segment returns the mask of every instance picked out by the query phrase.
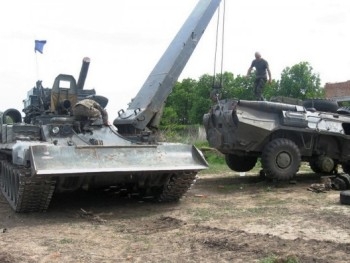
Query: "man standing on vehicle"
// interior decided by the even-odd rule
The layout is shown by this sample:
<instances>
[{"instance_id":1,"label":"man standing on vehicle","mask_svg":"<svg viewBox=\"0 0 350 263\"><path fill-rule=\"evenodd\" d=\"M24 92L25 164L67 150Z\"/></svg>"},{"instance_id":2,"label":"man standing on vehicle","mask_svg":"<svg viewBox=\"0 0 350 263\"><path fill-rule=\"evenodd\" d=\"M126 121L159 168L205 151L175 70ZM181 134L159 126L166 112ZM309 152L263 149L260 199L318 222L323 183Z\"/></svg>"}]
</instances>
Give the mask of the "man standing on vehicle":
<instances>
[{"instance_id":1,"label":"man standing on vehicle","mask_svg":"<svg viewBox=\"0 0 350 263\"><path fill-rule=\"evenodd\" d=\"M251 73L251 72L254 67L256 71L255 74L256 74L254 84L254 95L256 99L256 100L263 101L264 99L262 95L264 86L267 81L267 73L268 75L268 82L271 83L271 74L268 63L265 59L261 58L261 54L259 52L255 52L255 58L252 62L250 67L249 68L247 74L247 78Z\"/></svg>"}]
</instances>

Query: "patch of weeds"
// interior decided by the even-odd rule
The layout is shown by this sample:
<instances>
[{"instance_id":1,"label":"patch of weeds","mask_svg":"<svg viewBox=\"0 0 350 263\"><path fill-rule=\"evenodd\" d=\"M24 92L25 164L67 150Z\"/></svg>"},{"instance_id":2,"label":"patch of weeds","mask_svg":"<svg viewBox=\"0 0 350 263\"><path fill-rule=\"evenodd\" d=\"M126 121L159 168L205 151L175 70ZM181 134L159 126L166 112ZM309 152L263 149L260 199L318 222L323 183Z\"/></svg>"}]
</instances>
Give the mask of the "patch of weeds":
<instances>
[{"instance_id":1,"label":"patch of weeds","mask_svg":"<svg viewBox=\"0 0 350 263\"><path fill-rule=\"evenodd\" d=\"M245 211L249 214L255 214L253 215L260 214L266 214L266 213L268 209L269 208L263 207L254 207L250 208L246 208Z\"/></svg>"},{"instance_id":2,"label":"patch of weeds","mask_svg":"<svg viewBox=\"0 0 350 263\"><path fill-rule=\"evenodd\" d=\"M259 263L300 263L301 261L295 256L287 256L286 258L282 257L278 257L274 255L271 255L259 261Z\"/></svg>"},{"instance_id":3,"label":"patch of weeds","mask_svg":"<svg viewBox=\"0 0 350 263\"><path fill-rule=\"evenodd\" d=\"M284 205L289 203L289 200L279 199L278 197L270 198L266 198L266 197L262 199L261 198L259 203L264 205L273 206L280 205Z\"/></svg>"},{"instance_id":4,"label":"patch of weeds","mask_svg":"<svg viewBox=\"0 0 350 263\"><path fill-rule=\"evenodd\" d=\"M274 222L277 222L277 219L281 218L284 216L289 214L289 210L288 209L284 209L280 207L274 207L260 206L258 207L253 207L241 209L236 209L235 214L239 217L247 217L251 218L255 217L274 218Z\"/></svg>"},{"instance_id":5,"label":"patch of weeds","mask_svg":"<svg viewBox=\"0 0 350 263\"><path fill-rule=\"evenodd\" d=\"M223 216L233 216L237 218L245 218L249 217L250 219L251 214L256 213L265 213L259 208L251 208L245 209L247 208L228 207L222 207L219 212L216 213L217 218L219 218Z\"/></svg>"},{"instance_id":6,"label":"patch of weeds","mask_svg":"<svg viewBox=\"0 0 350 263\"><path fill-rule=\"evenodd\" d=\"M263 190L266 192L274 192L274 188L270 186L267 187Z\"/></svg>"},{"instance_id":7,"label":"patch of weeds","mask_svg":"<svg viewBox=\"0 0 350 263\"><path fill-rule=\"evenodd\" d=\"M207 221L213 218L214 218L213 210L208 208L196 208L198 209L189 210L189 213L194 217L196 221Z\"/></svg>"},{"instance_id":8,"label":"patch of weeds","mask_svg":"<svg viewBox=\"0 0 350 263\"><path fill-rule=\"evenodd\" d=\"M58 241L60 242L58 243L63 244L69 244L73 243L73 240L69 238L64 238Z\"/></svg>"}]
</instances>

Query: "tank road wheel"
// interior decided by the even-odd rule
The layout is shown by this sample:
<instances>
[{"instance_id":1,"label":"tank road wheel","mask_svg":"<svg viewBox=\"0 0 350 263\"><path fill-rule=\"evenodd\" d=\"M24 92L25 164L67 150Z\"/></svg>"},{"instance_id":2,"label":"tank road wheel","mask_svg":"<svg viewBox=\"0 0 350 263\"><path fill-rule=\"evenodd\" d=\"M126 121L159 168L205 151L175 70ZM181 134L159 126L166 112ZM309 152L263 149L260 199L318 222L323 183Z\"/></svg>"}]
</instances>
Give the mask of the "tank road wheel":
<instances>
[{"instance_id":1,"label":"tank road wheel","mask_svg":"<svg viewBox=\"0 0 350 263\"><path fill-rule=\"evenodd\" d=\"M257 161L257 157L253 156L241 156L233 154L227 154L226 153L225 158L226 163L231 170L239 172L245 172L249 171L255 167Z\"/></svg>"},{"instance_id":2,"label":"tank road wheel","mask_svg":"<svg viewBox=\"0 0 350 263\"><path fill-rule=\"evenodd\" d=\"M291 179L298 171L301 163L301 155L299 149L296 144L292 141L284 138L280 138L272 141L267 144L263 150L261 159L264 170L267 176L274 179L285 180Z\"/></svg>"},{"instance_id":3,"label":"tank road wheel","mask_svg":"<svg viewBox=\"0 0 350 263\"><path fill-rule=\"evenodd\" d=\"M190 172L177 173L173 174L170 175L168 180L167 181L163 186L161 191L160 192L156 197L157 200L161 202L169 202L178 201L190 188L194 183L196 179L196 176L197 172L190 171Z\"/></svg>"},{"instance_id":4,"label":"tank road wheel","mask_svg":"<svg viewBox=\"0 0 350 263\"><path fill-rule=\"evenodd\" d=\"M6 161L1 161L1 173L0 178L1 184L1 191L3 195L7 200L11 207L17 212L34 212L45 211L48 207L55 188L55 180L50 178L34 177L26 176L30 170L28 169L17 167Z\"/></svg>"},{"instance_id":5,"label":"tank road wheel","mask_svg":"<svg viewBox=\"0 0 350 263\"><path fill-rule=\"evenodd\" d=\"M3 195L7 200L13 209L16 211L16 207L18 202L19 193L20 185L20 174L18 170L19 169L11 169L12 167L5 162L7 161L2 161L1 164L1 191Z\"/></svg>"}]
</instances>

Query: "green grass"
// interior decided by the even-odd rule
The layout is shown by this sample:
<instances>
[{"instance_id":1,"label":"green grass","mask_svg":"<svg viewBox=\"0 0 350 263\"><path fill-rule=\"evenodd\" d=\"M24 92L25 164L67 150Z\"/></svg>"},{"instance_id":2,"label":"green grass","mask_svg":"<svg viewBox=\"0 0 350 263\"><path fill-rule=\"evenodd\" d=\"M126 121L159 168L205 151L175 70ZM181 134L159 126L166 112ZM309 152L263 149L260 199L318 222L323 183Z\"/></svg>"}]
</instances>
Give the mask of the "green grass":
<instances>
[{"instance_id":1,"label":"green grass","mask_svg":"<svg viewBox=\"0 0 350 263\"><path fill-rule=\"evenodd\" d=\"M207 142L196 142L195 145L197 148L201 150L205 158L209 165L208 169L201 172L203 174L210 174L217 173L230 172L231 170L226 164L224 155L212 148L210 148Z\"/></svg>"}]
</instances>

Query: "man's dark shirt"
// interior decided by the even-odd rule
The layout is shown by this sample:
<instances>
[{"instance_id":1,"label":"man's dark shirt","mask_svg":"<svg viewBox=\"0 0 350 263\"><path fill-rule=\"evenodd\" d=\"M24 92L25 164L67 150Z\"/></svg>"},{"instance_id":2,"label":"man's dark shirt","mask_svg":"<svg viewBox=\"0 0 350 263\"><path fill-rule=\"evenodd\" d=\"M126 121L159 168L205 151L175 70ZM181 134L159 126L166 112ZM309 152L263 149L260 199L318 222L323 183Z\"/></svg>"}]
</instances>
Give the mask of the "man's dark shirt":
<instances>
[{"instance_id":1,"label":"man's dark shirt","mask_svg":"<svg viewBox=\"0 0 350 263\"><path fill-rule=\"evenodd\" d=\"M261 58L259 60L257 59L253 60L251 66L251 67L255 67L256 71L256 78L267 78L267 73L266 73L268 66L268 62L265 60Z\"/></svg>"}]
</instances>

